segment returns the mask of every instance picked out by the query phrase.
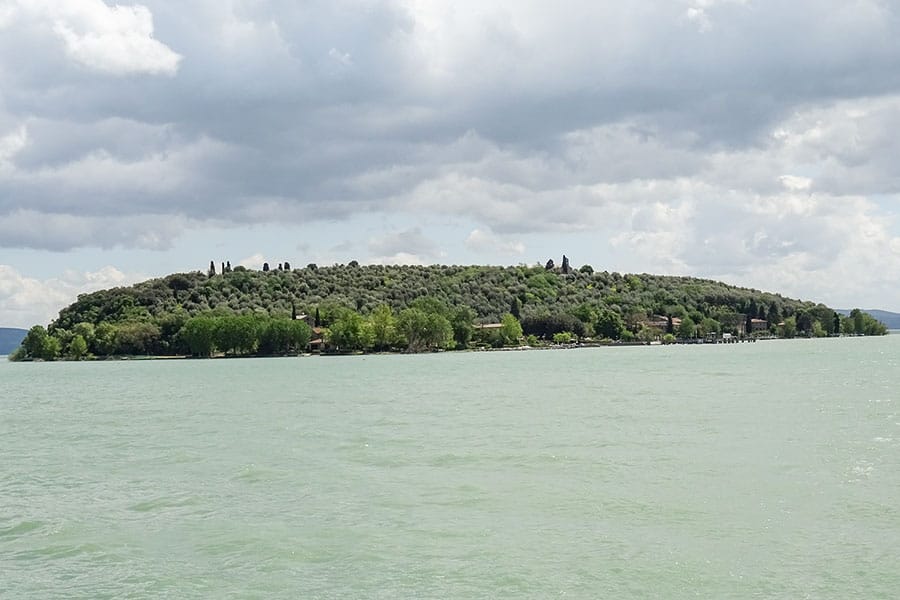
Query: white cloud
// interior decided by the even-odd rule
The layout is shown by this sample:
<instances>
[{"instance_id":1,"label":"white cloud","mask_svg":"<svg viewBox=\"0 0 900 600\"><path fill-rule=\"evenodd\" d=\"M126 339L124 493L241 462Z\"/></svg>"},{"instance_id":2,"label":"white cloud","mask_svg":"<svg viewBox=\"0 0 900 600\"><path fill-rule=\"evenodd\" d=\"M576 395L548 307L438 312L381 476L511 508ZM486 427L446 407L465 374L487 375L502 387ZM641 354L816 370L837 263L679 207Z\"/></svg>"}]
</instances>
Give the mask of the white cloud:
<instances>
[{"instance_id":1,"label":"white cloud","mask_svg":"<svg viewBox=\"0 0 900 600\"><path fill-rule=\"evenodd\" d=\"M263 253L257 253L239 260L237 264L246 268L254 270L261 270L264 263L269 262Z\"/></svg>"},{"instance_id":2,"label":"white cloud","mask_svg":"<svg viewBox=\"0 0 900 600\"><path fill-rule=\"evenodd\" d=\"M67 270L61 277L42 280L25 276L11 266L0 264L0 321L5 326L27 328L36 324L46 325L57 316L60 309L75 301L78 295L110 287L127 285L146 279L145 275L123 272L109 265L96 271L82 272Z\"/></svg>"},{"instance_id":3,"label":"white cloud","mask_svg":"<svg viewBox=\"0 0 900 600\"><path fill-rule=\"evenodd\" d=\"M63 42L66 53L72 60L90 69L115 75L123 75L137 73L173 75L177 72L182 57L164 44L153 38L154 27L152 14L148 8L142 5L125 6L121 5L108 6L101 0L14 0L15 4L6 14L6 27L12 23L16 15L48 22L54 34Z\"/></svg>"},{"instance_id":4,"label":"white cloud","mask_svg":"<svg viewBox=\"0 0 900 600\"><path fill-rule=\"evenodd\" d=\"M417 227L406 230L391 232L383 235L374 237L369 240L368 247L371 253L378 256L401 256L405 255L419 257L438 257L441 252L437 244L423 233L421 227Z\"/></svg>"},{"instance_id":5,"label":"white cloud","mask_svg":"<svg viewBox=\"0 0 900 600\"><path fill-rule=\"evenodd\" d=\"M28 132L25 125L21 125L18 129L4 136L0 137L0 168L4 168L4 165L8 165L12 158L26 146L28 139Z\"/></svg>"},{"instance_id":6,"label":"white cloud","mask_svg":"<svg viewBox=\"0 0 900 600\"><path fill-rule=\"evenodd\" d=\"M465 246L472 251L481 254L499 254L503 256L520 256L524 254L526 249L525 245L520 241L513 241L501 238L489 231L479 229L475 229L470 232L465 241Z\"/></svg>"},{"instance_id":7,"label":"white cloud","mask_svg":"<svg viewBox=\"0 0 900 600\"><path fill-rule=\"evenodd\" d=\"M330 238L358 240L356 251L386 261L443 259L424 224L440 221L460 227L451 236L473 252L516 255L527 247L535 253L549 237L592 239L579 258L593 262L608 258L635 270L717 275L735 281L767 277L803 295L802 280L836 282L827 291L878 289L893 267L874 267L871 239L893 249L898 225L900 129L900 22L889 2L869 0L848 3L835 0L680 0L676 2L589 3L565 0L558 6L523 0L435 2L427 0L352 2L166 2L111 6L99 0L6 0L0 13L0 210L0 247L54 249L144 247L164 250L187 231L214 223L243 238L242 227L296 227L301 238L332 222L347 226ZM96 73L166 74L178 77L96 77ZM277 253L253 242L240 251ZM358 215L384 215L380 226ZM339 254L310 258L324 265ZM885 286L883 298L900 299Z\"/></svg>"},{"instance_id":8,"label":"white cloud","mask_svg":"<svg viewBox=\"0 0 900 600\"><path fill-rule=\"evenodd\" d=\"M424 258L417 255L403 252L400 252L389 256L371 257L367 262L368 264L379 265L423 265L428 263Z\"/></svg>"}]
</instances>

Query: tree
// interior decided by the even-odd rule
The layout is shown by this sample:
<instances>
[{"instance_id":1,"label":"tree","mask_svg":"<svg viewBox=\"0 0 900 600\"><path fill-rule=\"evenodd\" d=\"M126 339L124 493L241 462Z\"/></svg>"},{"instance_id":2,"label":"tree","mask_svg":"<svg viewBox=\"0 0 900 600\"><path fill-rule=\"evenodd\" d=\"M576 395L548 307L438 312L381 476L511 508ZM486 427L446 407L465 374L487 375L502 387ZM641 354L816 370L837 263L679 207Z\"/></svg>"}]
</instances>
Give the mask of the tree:
<instances>
[{"instance_id":1,"label":"tree","mask_svg":"<svg viewBox=\"0 0 900 600\"><path fill-rule=\"evenodd\" d=\"M564 331L566 332L558 332L552 335L552 339L554 343L559 344L567 344L572 342L574 338L573 332Z\"/></svg>"},{"instance_id":2,"label":"tree","mask_svg":"<svg viewBox=\"0 0 900 600\"><path fill-rule=\"evenodd\" d=\"M45 338L40 358L49 361L55 360L59 355L61 351L61 343L55 336L49 336Z\"/></svg>"},{"instance_id":3,"label":"tree","mask_svg":"<svg viewBox=\"0 0 900 600\"><path fill-rule=\"evenodd\" d=\"M115 346L118 354L133 355L150 354L156 351L160 338L160 330L158 326L152 323L144 322L128 322L119 324L115 328Z\"/></svg>"},{"instance_id":4,"label":"tree","mask_svg":"<svg viewBox=\"0 0 900 600\"><path fill-rule=\"evenodd\" d=\"M369 316L370 327L373 335L373 341L375 349L383 351L391 347L395 344L397 337L397 320L390 306L385 304L381 304L373 310Z\"/></svg>"},{"instance_id":5,"label":"tree","mask_svg":"<svg viewBox=\"0 0 900 600\"><path fill-rule=\"evenodd\" d=\"M408 308L401 312L398 318L398 330L406 340L408 350L415 352L433 348L445 348L453 341L453 330L448 320L442 315L434 313L429 313L417 308Z\"/></svg>"},{"instance_id":6,"label":"tree","mask_svg":"<svg viewBox=\"0 0 900 600\"><path fill-rule=\"evenodd\" d=\"M73 338L69 345L68 352L69 357L75 360L80 360L86 356L88 351L88 345L84 338L80 335L76 334Z\"/></svg>"},{"instance_id":7,"label":"tree","mask_svg":"<svg viewBox=\"0 0 900 600\"><path fill-rule=\"evenodd\" d=\"M588 275L593 275L594 271L593 267L589 264L585 264L580 267L579 270L580 273Z\"/></svg>"},{"instance_id":8,"label":"tree","mask_svg":"<svg viewBox=\"0 0 900 600\"><path fill-rule=\"evenodd\" d=\"M616 312L607 308L605 308L599 311L598 317L594 326L596 334L609 339L617 340L621 338L626 329L625 324L621 316Z\"/></svg>"},{"instance_id":9,"label":"tree","mask_svg":"<svg viewBox=\"0 0 900 600\"><path fill-rule=\"evenodd\" d=\"M89 347L94 354L105 356L112 355L116 350L116 327L107 321L102 321L96 327L93 342Z\"/></svg>"},{"instance_id":10,"label":"tree","mask_svg":"<svg viewBox=\"0 0 900 600\"><path fill-rule=\"evenodd\" d=\"M311 338L312 331L308 324L301 320L293 320L290 324L289 336L290 345L295 351L300 352L306 348Z\"/></svg>"},{"instance_id":11,"label":"tree","mask_svg":"<svg viewBox=\"0 0 900 600\"><path fill-rule=\"evenodd\" d=\"M792 338L796 336L797 330L797 325L796 318L792 316L785 318L783 322L784 324L782 328L782 336L786 338Z\"/></svg>"},{"instance_id":12,"label":"tree","mask_svg":"<svg viewBox=\"0 0 900 600\"><path fill-rule=\"evenodd\" d=\"M567 275L571 272L571 270L568 257L565 255L563 255L562 260L561 273Z\"/></svg>"},{"instance_id":13,"label":"tree","mask_svg":"<svg viewBox=\"0 0 900 600\"><path fill-rule=\"evenodd\" d=\"M289 334L291 321L281 318L265 319L257 323L258 330L259 334L257 346L257 353L264 355L270 355L287 353L289 344Z\"/></svg>"},{"instance_id":14,"label":"tree","mask_svg":"<svg viewBox=\"0 0 900 600\"><path fill-rule=\"evenodd\" d=\"M286 261L285 261L283 266L285 271L290 271L291 269L290 263Z\"/></svg>"},{"instance_id":15,"label":"tree","mask_svg":"<svg viewBox=\"0 0 900 600\"><path fill-rule=\"evenodd\" d=\"M208 277L212 277L216 275L216 270L214 262L211 259L208 271Z\"/></svg>"},{"instance_id":16,"label":"tree","mask_svg":"<svg viewBox=\"0 0 900 600\"><path fill-rule=\"evenodd\" d=\"M695 337L696 333L696 325L692 318L688 316L683 318L681 323L678 328L678 337L682 339L687 339Z\"/></svg>"},{"instance_id":17,"label":"tree","mask_svg":"<svg viewBox=\"0 0 900 600\"><path fill-rule=\"evenodd\" d=\"M865 320L864 313L859 309L858 308L851 310L850 317L853 323L853 333L860 335L864 334L865 326Z\"/></svg>"},{"instance_id":18,"label":"tree","mask_svg":"<svg viewBox=\"0 0 900 600\"><path fill-rule=\"evenodd\" d=\"M841 331L841 319L839 314L835 311L833 318L833 333L840 335Z\"/></svg>"},{"instance_id":19,"label":"tree","mask_svg":"<svg viewBox=\"0 0 900 600\"><path fill-rule=\"evenodd\" d=\"M262 271L264 272L268 272L270 269L269 264L266 262L264 262L262 267Z\"/></svg>"},{"instance_id":20,"label":"tree","mask_svg":"<svg viewBox=\"0 0 900 600\"><path fill-rule=\"evenodd\" d=\"M701 335L717 334L721 332L721 324L716 320L712 318L708 317L703 319L700 323L698 327L698 333Z\"/></svg>"},{"instance_id":21,"label":"tree","mask_svg":"<svg viewBox=\"0 0 900 600\"><path fill-rule=\"evenodd\" d=\"M329 328L329 341L340 350L364 350L372 346L374 339L374 334L368 324L359 313L351 310L346 310L336 319L332 322Z\"/></svg>"},{"instance_id":22,"label":"tree","mask_svg":"<svg viewBox=\"0 0 900 600\"><path fill-rule=\"evenodd\" d=\"M230 315L216 319L216 326L214 336L215 347L224 352L231 352L235 354L252 352L257 342L258 338L255 319L249 316Z\"/></svg>"},{"instance_id":23,"label":"tree","mask_svg":"<svg viewBox=\"0 0 900 600\"><path fill-rule=\"evenodd\" d=\"M521 305L518 297L513 296L510 307L510 313L517 319L521 319Z\"/></svg>"},{"instance_id":24,"label":"tree","mask_svg":"<svg viewBox=\"0 0 900 600\"><path fill-rule=\"evenodd\" d=\"M823 337L827 337L828 333L827 332L820 321L815 320L812 325L811 331L813 336L819 338Z\"/></svg>"},{"instance_id":25,"label":"tree","mask_svg":"<svg viewBox=\"0 0 900 600\"><path fill-rule=\"evenodd\" d=\"M215 347L215 333L217 324L215 319L207 316L198 316L188 320L182 328L179 335L187 345L192 355L199 356L210 357Z\"/></svg>"},{"instance_id":26,"label":"tree","mask_svg":"<svg viewBox=\"0 0 900 600\"><path fill-rule=\"evenodd\" d=\"M549 259L546 264L545 266L545 270L551 270L555 268L555 264L553 260Z\"/></svg>"},{"instance_id":27,"label":"tree","mask_svg":"<svg viewBox=\"0 0 900 600\"><path fill-rule=\"evenodd\" d=\"M88 322L80 322L73 327L72 331L75 336L81 336L89 347L93 344L95 336L95 328L93 324Z\"/></svg>"},{"instance_id":28,"label":"tree","mask_svg":"<svg viewBox=\"0 0 900 600\"><path fill-rule=\"evenodd\" d=\"M770 305L766 318L770 325L778 325L781 321L781 313L777 304L773 301Z\"/></svg>"},{"instance_id":29,"label":"tree","mask_svg":"<svg viewBox=\"0 0 900 600\"><path fill-rule=\"evenodd\" d=\"M465 349L473 337L474 331L473 322L476 317L475 313L471 308L463 306L458 308L451 314L450 321L453 333L453 338L455 342L457 349Z\"/></svg>"},{"instance_id":30,"label":"tree","mask_svg":"<svg viewBox=\"0 0 900 600\"><path fill-rule=\"evenodd\" d=\"M20 345L25 351L26 356L30 358L42 358L46 342L48 335L46 329L40 325L34 325L28 332Z\"/></svg>"},{"instance_id":31,"label":"tree","mask_svg":"<svg viewBox=\"0 0 900 600\"><path fill-rule=\"evenodd\" d=\"M523 335L523 331L520 323L518 319L510 313L506 313L501 320L501 327L499 331L503 343L507 345L517 343L519 342Z\"/></svg>"}]
</instances>

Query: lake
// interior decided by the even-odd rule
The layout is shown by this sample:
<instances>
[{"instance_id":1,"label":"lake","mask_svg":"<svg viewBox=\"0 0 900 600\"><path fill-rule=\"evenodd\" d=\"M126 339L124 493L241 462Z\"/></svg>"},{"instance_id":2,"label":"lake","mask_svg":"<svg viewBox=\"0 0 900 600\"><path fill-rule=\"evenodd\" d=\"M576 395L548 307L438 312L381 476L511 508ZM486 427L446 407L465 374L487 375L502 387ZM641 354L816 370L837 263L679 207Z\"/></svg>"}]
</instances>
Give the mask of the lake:
<instances>
[{"instance_id":1,"label":"lake","mask_svg":"<svg viewBox=\"0 0 900 600\"><path fill-rule=\"evenodd\" d=\"M886 337L780 341L733 345L611 348L548 351L227 360L172 360L33 364L0 362L0 598L850 598L895 598L900 588L900 364L900 334Z\"/></svg>"}]
</instances>

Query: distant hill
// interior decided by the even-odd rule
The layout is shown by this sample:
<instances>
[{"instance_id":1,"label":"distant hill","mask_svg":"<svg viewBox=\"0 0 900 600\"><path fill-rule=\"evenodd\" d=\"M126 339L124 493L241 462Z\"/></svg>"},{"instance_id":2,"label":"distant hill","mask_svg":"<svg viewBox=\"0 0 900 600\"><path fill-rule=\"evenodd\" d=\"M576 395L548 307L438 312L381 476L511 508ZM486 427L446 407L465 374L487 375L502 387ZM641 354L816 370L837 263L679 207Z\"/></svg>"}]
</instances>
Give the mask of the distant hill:
<instances>
[{"instance_id":1,"label":"distant hill","mask_svg":"<svg viewBox=\"0 0 900 600\"><path fill-rule=\"evenodd\" d=\"M21 343L27 333L27 330L14 328L0 328L0 355L5 355L14 351Z\"/></svg>"},{"instance_id":2,"label":"distant hill","mask_svg":"<svg viewBox=\"0 0 900 600\"><path fill-rule=\"evenodd\" d=\"M900 329L900 313L891 312L877 309L865 309L864 312L866 312L877 320L881 322L890 329ZM846 316L851 312L850 309L836 309L836 312Z\"/></svg>"},{"instance_id":3,"label":"distant hill","mask_svg":"<svg viewBox=\"0 0 900 600\"><path fill-rule=\"evenodd\" d=\"M866 335L881 335L887 329L867 314L860 323L843 323L828 306L705 279L598 271L586 264L575 270L563 255L562 264L503 266L396 266L347 264L320 268L313 263L297 270L284 263L271 270L265 263L261 272L226 264L218 271L212 263L209 272L178 273L121 288L114 288L81 295L44 330L36 331L34 348L21 358L43 358L154 354L158 355L209 354L212 343L219 351L250 355L257 348L288 348L294 320L303 320L339 349L363 350L375 347L375 331L384 333L382 348L449 347L451 336L457 347L465 347L471 341L474 326L512 321L521 333L510 333L513 340L529 334L546 341L559 334L617 340L659 336L666 331L684 337L704 336L704 332L738 332L749 328L766 334L780 323L785 337L830 335L838 328Z\"/></svg>"}]
</instances>

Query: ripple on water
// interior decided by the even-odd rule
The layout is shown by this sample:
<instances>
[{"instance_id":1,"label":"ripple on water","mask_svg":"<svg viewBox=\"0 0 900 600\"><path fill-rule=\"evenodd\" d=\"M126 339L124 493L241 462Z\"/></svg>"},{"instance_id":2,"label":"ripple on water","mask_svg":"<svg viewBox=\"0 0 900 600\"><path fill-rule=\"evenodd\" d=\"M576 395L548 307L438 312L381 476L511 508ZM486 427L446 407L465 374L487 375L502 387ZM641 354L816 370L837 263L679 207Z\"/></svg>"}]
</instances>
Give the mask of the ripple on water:
<instances>
[{"instance_id":1,"label":"ripple on water","mask_svg":"<svg viewBox=\"0 0 900 600\"><path fill-rule=\"evenodd\" d=\"M171 508L193 506L200 503L200 499L194 496L175 497L171 496L162 496L133 504L127 508L132 511L147 513Z\"/></svg>"},{"instance_id":2,"label":"ripple on water","mask_svg":"<svg viewBox=\"0 0 900 600\"><path fill-rule=\"evenodd\" d=\"M0 527L0 541L10 541L22 536L26 535L32 532L41 530L45 525L44 521L34 520L30 521L26 520L9 527Z\"/></svg>"}]
</instances>

